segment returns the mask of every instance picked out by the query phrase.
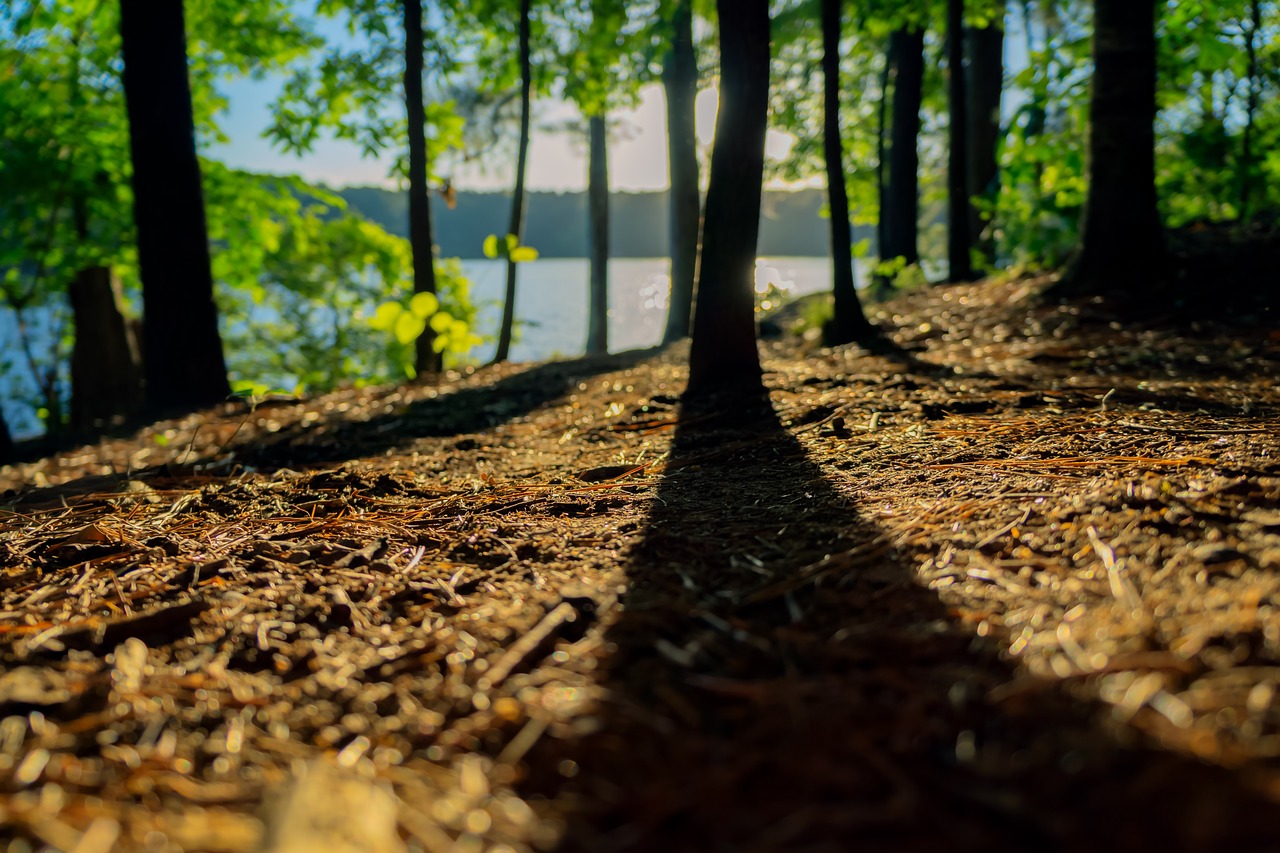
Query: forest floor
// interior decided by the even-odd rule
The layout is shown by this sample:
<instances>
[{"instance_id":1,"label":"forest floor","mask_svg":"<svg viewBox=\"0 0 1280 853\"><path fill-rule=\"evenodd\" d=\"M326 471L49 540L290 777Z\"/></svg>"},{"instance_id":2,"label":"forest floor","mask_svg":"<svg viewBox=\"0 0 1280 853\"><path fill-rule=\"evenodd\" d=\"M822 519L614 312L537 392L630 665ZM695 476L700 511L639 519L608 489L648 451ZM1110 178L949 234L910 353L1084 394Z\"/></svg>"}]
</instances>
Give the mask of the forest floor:
<instances>
[{"instance_id":1,"label":"forest floor","mask_svg":"<svg viewBox=\"0 0 1280 853\"><path fill-rule=\"evenodd\" d=\"M1122 329L1096 304L1047 305L1035 298L1042 281L944 287L905 296L883 310L905 357L869 356L855 348L820 349L794 335L762 345L770 401L721 400L717 407L681 411L685 348L548 364L491 366L429 386L347 390L301 403L225 407L0 472L0 601L0 833L9 851L518 850L1276 850L1280 787L1280 334L1242 328Z\"/></svg>"}]
</instances>

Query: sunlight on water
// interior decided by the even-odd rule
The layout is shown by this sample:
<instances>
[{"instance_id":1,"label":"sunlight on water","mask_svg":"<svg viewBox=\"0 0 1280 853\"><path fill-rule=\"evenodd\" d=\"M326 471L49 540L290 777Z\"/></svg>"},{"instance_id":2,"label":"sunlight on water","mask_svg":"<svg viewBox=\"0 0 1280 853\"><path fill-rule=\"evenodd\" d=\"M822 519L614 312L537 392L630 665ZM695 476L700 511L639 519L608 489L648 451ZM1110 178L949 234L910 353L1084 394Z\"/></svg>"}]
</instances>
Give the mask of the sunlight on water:
<instances>
[{"instance_id":1,"label":"sunlight on water","mask_svg":"<svg viewBox=\"0 0 1280 853\"><path fill-rule=\"evenodd\" d=\"M640 294L645 310L667 310L669 303L672 283L670 276L665 274L656 274L650 276L640 290Z\"/></svg>"},{"instance_id":2,"label":"sunlight on water","mask_svg":"<svg viewBox=\"0 0 1280 853\"><path fill-rule=\"evenodd\" d=\"M759 295L764 295L775 289L789 296L797 284L793 279L785 279L777 267L771 265L767 259L760 259L756 261L755 277L755 292ZM789 273L794 273L794 270L788 270Z\"/></svg>"},{"instance_id":3,"label":"sunlight on water","mask_svg":"<svg viewBox=\"0 0 1280 853\"><path fill-rule=\"evenodd\" d=\"M589 265L585 259L543 259L520 266L515 317L521 326L510 357L518 362L582 355L585 348L587 318ZM610 261L609 349L614 352L655 346L661 342L670 298L670 260L663 258L619 258ZM754 289L763 296L762 306L830 288L830 261L822 257L776 257L757 260ZM505 272L503 261L464 261L464 272L472 279L474 300L481 306L478 332L493 337L498 327ZM487 343L471 353L475 360L484 361L492 357L493 343Z\"/></svg>"}]
</instances>

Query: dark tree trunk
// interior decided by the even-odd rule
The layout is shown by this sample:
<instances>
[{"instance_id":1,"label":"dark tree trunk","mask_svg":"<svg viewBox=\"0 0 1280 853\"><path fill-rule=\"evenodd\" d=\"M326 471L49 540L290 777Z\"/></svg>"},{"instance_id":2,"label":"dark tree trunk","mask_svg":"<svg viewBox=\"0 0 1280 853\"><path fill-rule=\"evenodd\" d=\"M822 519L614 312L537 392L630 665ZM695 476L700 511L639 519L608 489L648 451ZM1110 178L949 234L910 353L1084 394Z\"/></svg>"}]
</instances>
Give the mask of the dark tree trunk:
<instances>
[{"instance_id":1,"label":"dark tree trunk","mask_svg":"<svg viewBox=\"0 0 1280 853\"><path fill-rule=\"evenodd\" d=\"M154 410L200 407L222 401L230 393L218 326L188 77L182 3L120 0L123 82L129 120L135 219L145 315L143 348L147 403Z\"/></svg>"},{"instance_id":2,"label":"dark tree trunk","mask_svg":"<svg viewBox=\"0 0 1280 853\"><path fill-rule=\"evenodd\" d=\"M1001 137L1001 101L1003 86L1003 63L1004 31L1002 25L994 23L986 27L968 29L965 33L965 48L969 63L966 70L967 102L969 117L969 153L967 182L971 197L981 200L985 205L971 204L969 224L971 238L987 264L994 262L994 240L987 227L989 216L982 213L981 206L991 206L999 192L998 150Z\"/></svg>"},{"instance_id":3,"label":"dark tree trunk","mask_svg":"<svg viewBox=\"0 0 1280 853\"><path fill-rule=\"evenodd\" d=\"M720 99L712 157L689 369L688 393L695 396L723 389L760 390L761 377L754 312L754 271L759 225L769 91L770 27L768 0L717 0L721 48Z\"/></svg>"},{"instance_id":4,"label":"dark tree trunk","mask_svg":"<svg viewBox=\"0 0 1280 853\"><path fill-rule=\"evenodd\" d=\"M408 129L409 235L413 269L413 293L437 293L434 263L434 238L431 218L423 79L424 57L424 38L421 0L403 0L403 22L405 34L405 53L404 94ZM442 355L434 350L435 333L429 323L416 342L415 365L418 375L438 373L442 367Z\"/></svg>"},{"instance_id":5,"label":"dark tree trunk","mask_svg":"<svg viewBox=\"0 0 1280 853\"><path fill-rule=\"evenodd\" d=\"M76 330L71 360L71 424L75 430L93 430L135 413L143 402L142 368L136 342L121 310L119 286L107 266L82 269L70 284L69 295Z\"/></svg>"},{"instance_id":6,"label":"dark tree trunk","mask_svg":"<svg viewBox=\"0 0 1280 853\"><path fill-rule=\"evenodd\" d=\"M692 27L692 0L678 0L672 18L672 45L663 66L662 79L666 98L670 187L669 201L670 207L671 292L664 344L689 336L697 264L701 209L695 127L695 108L698 74Z\"/></svg>"},{"instance_id":7,"label":"dark tree trunk","mask_svg":"<svg viewBox=\"0 0 1280 853\"><path fill-rule=\"evenodd\" d=\"M14 460L17 454L17 448L8 424L4 416L2 411L0 411L0 464L7 464Z\"/></svg>"},{"instance_id":8,"label":"dark tree trunk","mask_svg":"<svg viewBox=\"0 0 1280 853\"><path fill-rule=\"evenodd\" d=\"M839 115L840 79L841 0L822 0L822 13L824 93L824 152L830 213L830 239L833 270L834 315L824 331L824 342L829 346L868 340L873 336L873 328L867 319L855 288L849 209L843 164L843 150Z\"/></svg>"},{"instance_id":9,"label":"dark tree trunk","mask_svg":"<svg viewBox=\"0 0 1280 853\"><path fill-rule=\"evenodd\" d=\"M966 104L966 76L963 58L964 50L963 26L964 0L947 0L947 41L949 92L948 222L948 280L953 282L968 281L974 278L970 253L972 245L970 230L970 190L968 180L968 110Z\"/></svg>"},{"instance_id":10,"label":"dark tree trunk","mask_svg":"<svg viewBox=\"0 0 1280 853\"><path fill-rule=\"evenodd\" d=\"M887 143L885 177L881 187L881 218L879 255L882 261L903 257L907 264L918 264L918 142L924 66L924 31L903 29L891 33L886 56L886 90L890 99L890 124L886 138Z\"/></svg>"},{"instance_id":11,"label":"dark tree trunk","mask_svg":"<svg viewBox=\"0 0 1280 853\"><path fill-rule=\"evenodd\" d=\"M521 80L520 102L521 106L517 162L514 188L508 233L522 241L525 215L525 179L530 133L530 118L532 85L531 52L531 0L521 0L518 40L518 58ZM517 264L508 257L502 319L494 362L506 361L509 357L514 321Z\"/></svg>"},{"instance_id":12,"label":"dark tree trunk","mask_svg":"<svg viewBox=\"0 0 1280 853\"><path fill-rule=\"evenodd\" d=\"M1262 83L1258 57L1258 38L1262 23L1260 0L1251 0L1249 27L1246 35L1247 79L1248 86L1245 111L1245 123L1242 134L1240 161L1238 165L1238 218L1247 225L1252 219L1252 200L1254 177L1254 161L1253 140L1255 129L1255 119L1260 100Z\"/></svg>"},{"instance_id":13,"label":"dark tree trunk","mask_svg":"<svg viewBox=\"0 0 1280 853\"><path fill-rule=\"evenodd\" d=\"M603 354L608 352L608 263L610 251L609 242L609 199L606 122L604 116L591 116L589 120L589 148L588 193L590 228L590 297L586 350L588 354Z\"/></svg>"},{"instance_id":14,"label":"dark tree trunk","mask_svg":"<svg viewBox=\"0 0 1280 853\"><path fill-rule=\"evenodd\" d=\"M1090 125L1087 166L1089 182L1081 223L1081 243L1058 291L1066 293L1120 293L1160 283L1169 273L1163 229L1159 216L1155 186L1156 45L1155 32L1156 0L1095 0L1094 69L1089 110Z\"/></svg>"}]
</instances>

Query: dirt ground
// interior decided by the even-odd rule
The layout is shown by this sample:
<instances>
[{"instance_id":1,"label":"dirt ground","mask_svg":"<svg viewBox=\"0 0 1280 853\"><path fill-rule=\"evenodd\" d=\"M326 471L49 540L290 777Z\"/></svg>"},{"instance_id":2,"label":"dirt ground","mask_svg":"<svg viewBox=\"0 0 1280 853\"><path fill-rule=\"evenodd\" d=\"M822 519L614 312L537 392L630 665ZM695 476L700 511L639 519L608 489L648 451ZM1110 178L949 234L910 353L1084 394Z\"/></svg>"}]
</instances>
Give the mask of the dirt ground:
<instances>
[{"instance_id":1,"label":"dirt ground","mask_svg":"<svg viewBox=\"0 0 1280 853\"><path fill-rule=\"evenodd\" d=\"M1280 850L1280 335L1257 329L1122 329L1099 305L1045 305L1034 300L1041 281L930 289L889 304L880 318L904 350L893 359L786 337L763 344L769 400L722 398L709 407L681 409L685 349L476 370L439 385L345 391L308 401L229 406L0 472L0 644L0 835L10 851L424 850L429 851Z\"/></svg>"}]
</instances>

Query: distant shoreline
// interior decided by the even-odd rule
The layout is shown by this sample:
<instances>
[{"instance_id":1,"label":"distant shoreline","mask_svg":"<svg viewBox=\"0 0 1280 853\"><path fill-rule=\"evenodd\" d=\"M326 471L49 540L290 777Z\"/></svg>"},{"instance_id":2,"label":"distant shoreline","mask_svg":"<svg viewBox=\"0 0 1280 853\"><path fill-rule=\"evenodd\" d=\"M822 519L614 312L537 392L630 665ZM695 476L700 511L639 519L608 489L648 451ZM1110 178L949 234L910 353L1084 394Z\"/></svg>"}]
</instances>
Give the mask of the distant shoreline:
<instances>
[{"instance_id":1,"label":"distant shoreline","mask_svg":"<svg viewBox=\"0 0 1280 853\"><path fill-rule=\"evenodd\" d=\"M822 214L826 194L817 188L791 191L765 191L758 250L761 256L828 257L829 222ZM505 233L509 216L509 196L503 193L458 191L452 210L436 195L431 199L436 241L442 256L474 260L483 259L482 244L487 235ZM618 258L667 258L669 239L667 191L611 193L610 224L611 256ZM585 193L530 193L524 242L537 249L542 257L568 259L588 256L588 219ZM331 190L346 200L351 210L400 236L407 236L407 194L378 187L348 187ZM854 239L873 238L873 228L856 228Z\"/></svg>"}]
</instances>

